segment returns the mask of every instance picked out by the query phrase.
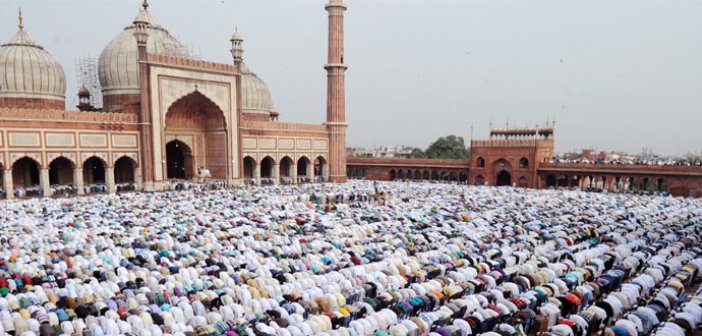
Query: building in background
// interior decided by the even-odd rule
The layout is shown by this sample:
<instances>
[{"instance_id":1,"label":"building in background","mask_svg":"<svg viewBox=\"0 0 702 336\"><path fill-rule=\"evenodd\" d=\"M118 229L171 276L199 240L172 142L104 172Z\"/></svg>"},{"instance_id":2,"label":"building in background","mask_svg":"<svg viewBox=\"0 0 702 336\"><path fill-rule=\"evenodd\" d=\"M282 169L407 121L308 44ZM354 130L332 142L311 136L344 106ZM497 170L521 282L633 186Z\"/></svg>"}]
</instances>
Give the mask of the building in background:
<instances>
[{"instance_id":1,"label":"building in background","mask_svg":"<svg viewBox=\"0 0 702 336\"><path fill-rule=\"evenodd\" d=\"M555 123L547 123L545 127L521 128L490 128L490 138L481 140L471 140L470 160L426 159L415 159L380 157L348 157L348 177L359 179L429 181L463 183L472 185L509 186L528 188L568 188L614 192L656 192L669 193L675 196L702 197L702 161L691 158L676 161L668 160L648 161L620 154L594 153L590 151L569 155L554 155L555 137Z\"/></svg>"},{"instance_id":2,"label":"building in background","mask_svg":"<svg viewBox=\"0 0 702 336\"><path fill-rule=\"evenodd\" d=\"M399 145L394 146L382 146L371 148L351 148L347 150L347 155L355 157L378 158L411 158L413 148L411 147Z\"/></svg>"},{"instance_id":3,"label":"building in background","mask_svg":"<svg viewBox=\"0 0 702 336\"><path fill-rule=\"evenodd\" d=\"M69 188L79 194L95 191L115 191L121 188L160 190L171 187L174 180L190 180L205 172L213 179L231 184L242 184L246 181L277 183L318 180L346 181L345 120L345 78L343 17L346 7L342 0L329 0L325 7L328 13L328 60L324 67L328 73L327 120L324 124L295 124L278 122L279 114L272 101L268 86L245 64L242 35L235 31L231 39L232 64L225 64L199 60L189 55L187 48L156 21L145 0L134 21L110 40L102 51L97 66L101 99L96 100L84 85L79 91L79 112L65 109L66 78L61 64L28 35L20 12L17 33L0 47L0 123L0 161L2 188L7 197L63 193ZM93 106L99 100L103 106Z\"/></svg>"}]
</instances>

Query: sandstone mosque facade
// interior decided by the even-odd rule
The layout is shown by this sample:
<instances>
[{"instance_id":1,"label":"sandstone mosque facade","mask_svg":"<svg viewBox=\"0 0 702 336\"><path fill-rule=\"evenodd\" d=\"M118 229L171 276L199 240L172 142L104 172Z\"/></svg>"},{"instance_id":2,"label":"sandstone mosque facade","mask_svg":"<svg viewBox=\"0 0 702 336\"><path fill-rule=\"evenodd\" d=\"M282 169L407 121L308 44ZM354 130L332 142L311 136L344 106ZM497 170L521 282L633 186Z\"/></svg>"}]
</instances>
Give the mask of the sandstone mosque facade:
<instances>
[{"instance_id":1,"label":"sandstone mosque facade","mask_svg":"<svg viewBox=\"0 0 702 336\"><path fill-rule=\"evenodd\" d=\"M242 37L237 31L230 40L232 59L230 64L203 61L190 57L186 48L154 19L145 0L134 20L106 45L99 58L98 69L103 105L99 110L91 105L90 92L83 86L79 91L79 112L65 109L66 79L62 65L27 34L20 15L17 33L0 47L0 142L0 166L3 195L9 198L31 192L48 197L68 185L78 194L92 191L91 186L101 186L104 191L115 191L122 187L149 191L167 189L174 180L190 180L207 171L212 179L232 185L251 183L294 183L313 180L346 181L345 121L345 79L343 17L346 7L342 0L329 0L325 7L329 16L327 79L327 118L324 124L300 124L280 122L267 85L244 62Z\"/></svg>"}]
</instances>

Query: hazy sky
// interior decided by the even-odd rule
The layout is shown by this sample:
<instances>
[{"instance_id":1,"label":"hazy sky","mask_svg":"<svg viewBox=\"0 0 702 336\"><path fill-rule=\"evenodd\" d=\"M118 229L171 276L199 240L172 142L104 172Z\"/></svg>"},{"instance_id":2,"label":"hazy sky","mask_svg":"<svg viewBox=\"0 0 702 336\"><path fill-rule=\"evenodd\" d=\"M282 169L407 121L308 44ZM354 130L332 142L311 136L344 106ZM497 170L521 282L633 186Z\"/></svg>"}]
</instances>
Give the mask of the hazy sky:
<instances>
[{"instance_id":1,"label":"hazy sky","mask_svg":"<svg viewBox=\"0 0 702 336\"><path fill-rule=\"evenodd\" d=\"M645 147L663 154L679 154L702 149L702 1L527 0L347 0L346 27L347 96L348 146L362 146L401 144L424 147L441 135L456 134L469 139L471 123L474 127L474 138L486 138L491 119L495 125L535 125L555 116L557 152L590 147L599 149L638 152ZM156 20L203 59L231 63L229 39L236 24L245 39L245 62L268 84L282 121L320 123L325 117L326 75L322 67L326 59L327 17L322 0L150 0L150 9ZM141 0L0 0L0 40L7 41L17 30L17 7L22 5L27 33L60 60L68 76L67 105L76 106L75 59L86 56L98 57L103 47L135 17Z\"/></svg>"}]
</instances>

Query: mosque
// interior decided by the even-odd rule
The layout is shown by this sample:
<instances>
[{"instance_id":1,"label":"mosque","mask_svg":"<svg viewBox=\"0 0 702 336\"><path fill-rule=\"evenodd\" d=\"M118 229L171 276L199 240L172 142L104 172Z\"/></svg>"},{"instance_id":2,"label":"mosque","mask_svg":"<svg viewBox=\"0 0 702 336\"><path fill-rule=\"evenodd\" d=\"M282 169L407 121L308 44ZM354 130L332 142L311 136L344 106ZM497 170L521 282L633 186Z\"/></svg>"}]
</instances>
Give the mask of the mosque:
<instances>
[{"instance_id":1,"label":"mosque","mask_svg":"<svg viewBox=\"0 0 702 336\"><path fill-rule=\"evenodd\" d=\"M232 60L230 64L203 61L190 56L186 47L154 19L148 4L145 0L135 18L105 46L100 55L98 69L103 106L98 108L91 105L90 91L84 86L78 91L79 111L66 110L66 76L62 66L49 52L31 38L24 26L21 13L16 34L0 46L0 137L0 164L4 194L10 199L19 189L50 197L60 186L73 185L78 193L91 192L89 186L100 185L108 191L116 191L120 186L131 185L138 190L161 191L173 179L192 179L205 172L213 179L236 185L247 181L278 183L285 178L293 183L304 180L342 182L346 180L345 134L345 78L343 17L346 7L342 0L329 0L325 7L329 15L328 62L324 66L328 75L326 123L320 124L299 124L279 122L279 116L266 83L245 64L242 36L236 31L230 39Z\"/></svg>"}]
</instances>

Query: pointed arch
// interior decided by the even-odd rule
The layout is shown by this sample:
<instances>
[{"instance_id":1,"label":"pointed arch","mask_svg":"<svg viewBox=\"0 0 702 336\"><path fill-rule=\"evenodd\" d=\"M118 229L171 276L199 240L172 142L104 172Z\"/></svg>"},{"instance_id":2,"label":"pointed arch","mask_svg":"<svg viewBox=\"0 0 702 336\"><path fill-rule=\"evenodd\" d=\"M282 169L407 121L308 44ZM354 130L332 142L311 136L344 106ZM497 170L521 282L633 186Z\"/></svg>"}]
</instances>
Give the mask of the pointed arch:
<instances>
[{"instance_id":1,"label":"pointed arch","mask_svg":"<svg viewBox=\"0 0 702 336\"><path fill-rule=\"evenodd\" d=\"M83 180L86 185L97 184L104 184L106 181L106 169L107 165L105 161L101 158L97 156L92 156L83 161Z\"/></svg>"},{"instance_id":2,"label":"pointed arch","mask_svg":"<svg viewBox=\"0 0 702 336\"><path fill-rule=\"evenodd\" d=\"M124 155L116 160L114 165L115 183L118 184L135 183L135 171L138 166L136 161L132 158L128 156Z\"/></svg>"},{"instance_id":3,"label":"pointed arch","mask_svg":"<svg viewBox=\"0 0 702 336\"><path fill-rule=\"evenodd\" d=\"M274 167L276 161L270 156L265 156L261 161L261 177L264 178L272 178L273 176L273 165Z\"/></svg>"},{"instance_id":4,"label":"pointed arch","mask_svg":"<svg viewBox=\"0 0 702 336\"><path fill-rule=\"evenodd\" d=\"M297 170L298 182L309 182L309 178L313 171L312 162L307 156L303 155L298 158L297 163Z\"/></svg>"},{"instance_id":5,"label":"pointed arch","mask_svg":"<svg viewBox=\"0 0 702 336\"><path fill-rule=\"evenodd\" d=\"M190 147L185 143L179 140L172 140L166 144L166 151L167 179L191 179L194 175L194 162L193 153Z\"/></svg>"},{"instance_id":6,"label":"pointed arch","mask_svg":"<svg viewBox=\"0 0 702 336\"><path fill-rule=\"evenodd\" d=\"M230 163L229 152L229 141L227 135L227 120L221 108L208 97L196 89L173 102L166 111L164 124L166 134L177 139L179 135L187 137L197 136L204 139L204 143L192 147L185 174L181 173L175 174L180 178L191 178L195 176L195 167L201 167L209 171L212 178L223 179L227 177Z\"/></svg>"},{"instance_id":7,"label":"pointed arch","mask_svg":"<svg viewBox=\"0 0 702 336\"><path fill-rule=\"evenodd\" d=\"M504 169L498 172L496 178L496 186L512 186L512 178L511 174L508 170Z\"/></svg>"},{"instance_id":8,"label":"pointed arch","mask_svg":"<svg viewBox=\"0 0 702 336\"><path fill-rule=\"evenodd\" d=\"M16 187L26 187L35 186L40 184L40 163L36 160L28 156L24 156L19 158L12 163L12 173L13 185Z\"/></svg>"},{"instance_id":9,"label":"pointed arch","mask_svg":"<svg viewBox=\"0 0 702 336\"><path fill-rule=\"evenodd\" d=\"M165 124L166 128L179 129L226 129L226 121L222 109L207 96L196 90L194 90L173 102L167 109Z\"/></svg>"},{"instance_id":10,"label":"pointed arch","mask_svg":"<svg viewBox=\"0 0 702 336\"><path fill-rule=\"evenodd\" d=\"M288 156L284 156L280 161L279 168L279 174L280 178L285 177L289 178L293 176L293 172L292 170L294 163L292 159Z\"/></svg>"},{"instance_id":11,"label":"pointed arch","mask_svg":"<svg viewBox=\"0 0 702 336\"><path fill-rule=\"evenodd\" d=\"M244 178L250 179L255 178L256 160L252 157L248 155L243 158L243 170Z\"/></svg>"},{"instance_id":12,"label":"pointed arch","mask_svg":"<svg viewBox=\"0 0 702 336\"><path fill-rule=\"evenodd\" d=\"M74 183L74 176L73 171L76 166L74 162L64 156L58 156L52 160L49 164L49 185L70 185Z\"/></svg>"},{"instance_id":13,"label":"pointed arch","mask_svg":"<svg viewBox=\"0 0 702 336\"><path fill-rule=\"evenodd\" d=\"M325 181L328 176L328 166L326 158L324 156L320 155L320 156L316 157L314 161L314 176L316 176L318 180Z\"/></svg>"}]
</instances>

